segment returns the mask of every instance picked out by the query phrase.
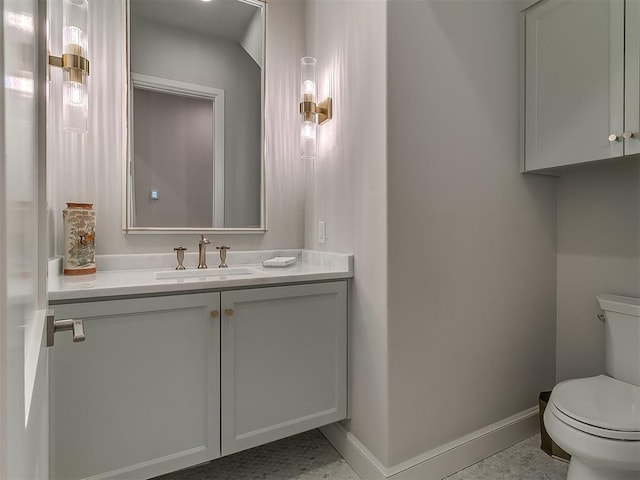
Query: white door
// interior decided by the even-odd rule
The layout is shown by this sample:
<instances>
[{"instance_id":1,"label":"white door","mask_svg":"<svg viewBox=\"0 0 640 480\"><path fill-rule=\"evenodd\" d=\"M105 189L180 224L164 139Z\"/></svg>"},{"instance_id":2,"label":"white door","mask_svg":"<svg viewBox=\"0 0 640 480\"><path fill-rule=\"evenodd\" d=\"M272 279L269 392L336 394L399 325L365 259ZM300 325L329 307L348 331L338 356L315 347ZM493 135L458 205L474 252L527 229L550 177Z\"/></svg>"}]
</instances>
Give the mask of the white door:
<instances>
[{"instance_id":1,"label":"white door","mask_svg":"<svg viewBox=\"0 0 640 480\"><path fill-rule=\"evenodd\" d=\"M39 47L41 28L38 0L0 0L2 19L0 24L0 176L0 477L7 480L48 478L48 415L47 352L43 339L46 302L46 229L44 210L44 171L41 146L44 140L39 123L43 103L44 69L38 70L46 58Z\"/></svg>"}]
</instances>

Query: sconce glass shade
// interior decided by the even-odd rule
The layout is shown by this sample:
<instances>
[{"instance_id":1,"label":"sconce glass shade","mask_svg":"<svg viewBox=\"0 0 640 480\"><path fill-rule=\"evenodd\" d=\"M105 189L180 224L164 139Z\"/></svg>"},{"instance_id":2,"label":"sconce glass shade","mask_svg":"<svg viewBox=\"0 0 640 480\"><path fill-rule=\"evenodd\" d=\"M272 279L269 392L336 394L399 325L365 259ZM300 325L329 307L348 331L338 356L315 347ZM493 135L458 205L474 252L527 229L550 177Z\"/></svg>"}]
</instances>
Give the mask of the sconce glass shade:
<instances>
[{"instance_id":1,"label":"sconce glass shade","mask_svg":"<svg viewBox=\"0 0 640 480\"><path fill-rule=\"evenodd\" d=\"M69 131L77 133L87 133L88 105L87 72L79 69L64 70L63 77L63 129ZM63 54L77 55L86 58L88 57L88 0L63 0Z\"/></svg>"},{"instance_id":2,"label":"sconce glass shade","mask_svg":"<svg viewBox=\"0 0 640 480\"><path fill-rule=\"evenodd\" d=\"M84 81L81 82L70 79L72 73L65 71L63 75L64 79L63 86L63 129L75 133L87 133L88 99L86 80L86 76L83 72Z\"/></svg>"},{"instance_id":3,"label":"sconce glass shade","mask_svg":"<svg viewBox=\"0 0 640 480\"><path fill-rule=\"evenodd\" d=\"M303 57L301 60L301 101L306 101L315 102L316 92L316 59L312 57Z\"/></svg>"},{"instance_id":4,"label":"sconce glass shade","mask_svg":"<svg viewBox=\"0 0 640 480\"><path fill-rule=\"evenodd\" d=\"M300 155L301 159L312 160L316 158L317 151L316 150L317 146L316 141L316 131L317 125L313 122L302 122L300 144L301 153Z\"/></svg>"},{"instance_id":5,"label":"sconce glass shade","mask_svg":"<svg viewBox=\"0 0 640 480\"><path fill-rule=\"evenodd\" d=\"M301 89L300 102L315 102L316 94L316 59L312 57L303 57L301 60ZM301 125L300 148L300 158L305 159L316 159L316 124L312 114L304 114Z\"/></svg>"}]
</instances>

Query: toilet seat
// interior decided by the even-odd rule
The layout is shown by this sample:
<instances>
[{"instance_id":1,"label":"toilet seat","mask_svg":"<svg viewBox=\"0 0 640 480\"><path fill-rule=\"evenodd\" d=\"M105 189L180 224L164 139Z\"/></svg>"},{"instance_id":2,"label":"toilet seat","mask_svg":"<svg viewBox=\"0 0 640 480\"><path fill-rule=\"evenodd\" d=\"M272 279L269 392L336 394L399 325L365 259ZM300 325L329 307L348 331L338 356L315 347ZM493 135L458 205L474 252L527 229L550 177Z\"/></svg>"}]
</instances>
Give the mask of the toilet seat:
<instances>
[{"instance_id":1,"label":"toilet seat","mask_svg":"<svg viewBox=\"0 0 640 480\"><path fill-rule=\"evenodd\" d=\"M640 441L640 387L620 381L604 375L599 376L566 381L559 384L554 389L549 404L553 413L558 419L571 426L586 433L605 438L618 440L635 441Z\"/></svg>"}]
</instances>

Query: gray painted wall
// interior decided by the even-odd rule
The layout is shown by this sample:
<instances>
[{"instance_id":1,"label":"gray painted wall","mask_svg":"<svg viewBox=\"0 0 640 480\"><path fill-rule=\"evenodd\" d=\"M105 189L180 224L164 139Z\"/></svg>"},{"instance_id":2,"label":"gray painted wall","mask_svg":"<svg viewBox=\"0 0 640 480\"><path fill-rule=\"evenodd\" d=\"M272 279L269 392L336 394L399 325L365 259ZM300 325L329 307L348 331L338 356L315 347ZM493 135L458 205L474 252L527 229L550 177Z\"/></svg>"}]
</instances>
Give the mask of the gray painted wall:
<instances>
[{"instance_id":1,"label":"gray painted wall","mask_svg":"<svg viewBox=\"0 0 640 480\"><path fill-rule=\"evenodd\" d=\"M261 70L248 53L237 43L219 39L136 17L132 20L131 35L131 68L133 72L221 89L225 90L225 228L259 226L260 214L261 92Z\"/></svg>"},{"instance_id":2,"label":"gray painted wall","mask_svg":"<svg viewBox=\"0 0 640 480\"><path fill-rule=\"evenodd\" d=\"M563 172L558 181L558 252L557 357L557 380L595 375L604 373L604 325L595 317L600 312L594 296L601 293L610 293L640 298L640 160L636 157L592 165L586 165Z\"/></svg>"},{"instance_id":3,"label":"gray painted wall","mask_svg":"<svg viewBox=\"0 0 640 480\"><path fill-rule=\"evenodd\" d=\"M388 131L389 363L389 466L398 463L536 405L539 391L552 388L555 379L556 217L554 178L519 174L519 3L508 0L408 1L388 1Z\"/></svg>"}]
</instances>

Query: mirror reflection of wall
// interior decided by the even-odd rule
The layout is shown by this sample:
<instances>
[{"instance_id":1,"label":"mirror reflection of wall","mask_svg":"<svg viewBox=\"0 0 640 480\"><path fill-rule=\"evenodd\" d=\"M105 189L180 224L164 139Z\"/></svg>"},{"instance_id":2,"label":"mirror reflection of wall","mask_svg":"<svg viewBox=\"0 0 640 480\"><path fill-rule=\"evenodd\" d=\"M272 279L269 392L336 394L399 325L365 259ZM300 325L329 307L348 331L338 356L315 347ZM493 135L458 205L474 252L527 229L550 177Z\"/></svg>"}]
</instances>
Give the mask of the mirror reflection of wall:
<instances>
[{"instance_id":1,"label":"mirror reflection of wall","mask_svg":"<svg viewBox=\"0 0 640 480\"><path fill-rule=\"evenodd\" d=\"M185 228L261 228L262 121L263 9L239 0L218 0L211 2L176 0L130 0L130 67L133 84L131 123L132 149L130 208L131 227ZM197 89L224 92L223 118L215 109L223 109L217 97L202 97L191 91L141 87L134 82L136 75L172 83L188 84ZM224 124L221 131L215 124L221 117Z\"/></svg>"},{"instance_id":2,"label":"mirror reflection of wall","mask_svg":"<svg viewBox=\"0 0 640 480\"><path fill-rule=\"evenodd\" d=\"M214 175L212 159L214 155L213 118L214 107L212 100L178 95L144 89L134 86L133 97L135 142L134 147L135 156L132 177L135 193L134 202L135 224L140 227L211 227L213 220L213 183ZM176 159L185 159L177 165Z\"/></svg>"}]
</instances>

